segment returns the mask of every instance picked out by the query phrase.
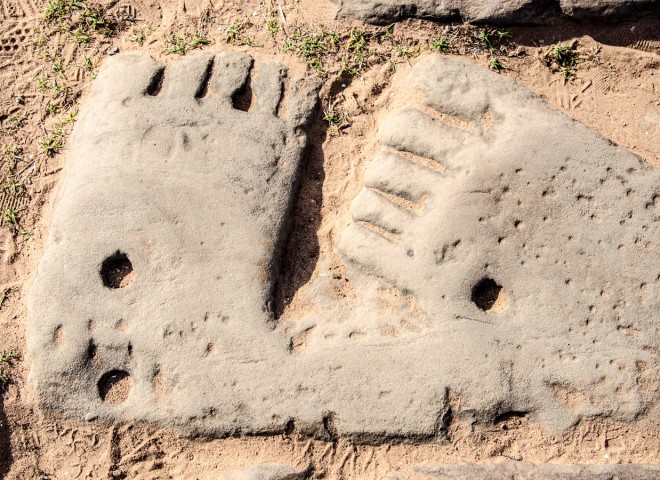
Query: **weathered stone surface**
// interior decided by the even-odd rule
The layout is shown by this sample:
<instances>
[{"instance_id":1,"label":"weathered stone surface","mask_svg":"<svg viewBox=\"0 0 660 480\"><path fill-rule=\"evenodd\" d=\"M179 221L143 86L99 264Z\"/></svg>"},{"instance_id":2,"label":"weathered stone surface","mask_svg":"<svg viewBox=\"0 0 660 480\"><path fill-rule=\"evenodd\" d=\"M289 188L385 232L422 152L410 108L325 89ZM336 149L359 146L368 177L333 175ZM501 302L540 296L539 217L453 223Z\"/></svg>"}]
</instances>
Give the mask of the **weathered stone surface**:
<instances>
[{"instance_id":1,"label":"weathered stone surface","mask_svg":"<svg viewBox=\"0 0 660 480\"><path fill-rule=\"evenodd\" d=\"M220 476L219 480L303 480L308 477L307 471L298 471L289 466L281 465L255 465L244 469L226 474Z\"/></svg>"},{"instance_id":2,"label":"weathered stone surface","mask_svg":"<svg viewBox=\"0 0 660 480\"><path fill-rule=\"evenodd\" d=\"M656 466L636 465L537 465L519 462L505 462L496 464L485 464L446 465L435 467L420 467L415 469L426 478L435 478L445 480L460 480L468 478L476 480L609 480L617 478L629 480L652 480L660 477L660 467Z\"/></svg>"},{"instance_id":3,"label":"weathered stone surface","mask_svg":"<svg viewBox=\"0 0 660 480\"><path fill-rule=\"evenodd\" d=\"M484 464L450 464L434 466L425 466L413 467L411 474L404 475L386 476L384 480L409 480L426 479L459 480L469 479L474 480L611 480L615 479L638 480L656 480L660 475L660 467L651 465L612 464L570 465L533 464L524 462L505 461L500 463ZM234 472L220 476L220 480L302 480L309 477L307 471L297 471L289 466L277 465L257 465Z\"/></svg>"},{"instance_id":4,"label":"weathered stone surface","mask_svg":"<svg viewBox=\"0 0 660 480\"><path fill-rule=\"evenodd\" d=\"M660 7L660 1L656 0L562 0L558 1L554 0L449 0L441 2L430 0L332 0L339 6L339 16L353 17L370 23L385 24L411 17L436 19L450 21L464 21L499 24L540 23L551 17L559 15L567 15L575 19L592 18L600 19L604 16L638 14L655 11Z\"/></svg>"},{"instance_id":5,"label":"weathered stone surface","mask_svg":"<svg viewBox=\"0 0 660 480\"><path fill-rule=\"evenodd\" d=\"M64 177L60 185L43 259L38 267L29 305L29 349L32 359L31 385L43 404L79 417L135 416L156 419L176 418L179 422L223 415L230 400L219 391L241 392L233 383L231 370L243 362L257 362L273 348L286 353L286 345L271 334L269 304L306 141L304 130L317 101L316 87L301 79L291 81L289 90L282 90L287 68L273 61L255 65L247 54L192 55L165 67L142 53L113 56L100 73L73 134ZM124 288L110 288L106 285L132 268ZM133 389L127 403L117 404L128 389ZM245 85L251 80L252 106ZM204 364L218 364L219 370L208 370ZM103 278L106 266L112 279ZM230 420L222 430L234 428ZM218 356L235 360L218 362Z\"/></svg>"},{"instance_id":6,"label":"weathered stone surface","mask_svg":"<svg viewBox=\"0 0 660 480\"><path fill-rule=\"evenodd\" d=\"M419 62L397 89L402 98L411 87L418 90L379 123L380 152L367 166L363 176L364 187L351 204L352 223L342 233L338 249L354 269L392 285L400 298L411 296L427 319L412 326L408 312L396 323L374 308L347 323L364 332L372 324L403 338L420 337L412 349L434 337L437 341L431 362L444 364L447 387L461 392L462 409L480 414L494 410L534 412L533 416L555 426L571 423L581 416L605 415L630 420L650 415L658 394L658 314L660 310L660 257L657 252L660 235L660 171L548 107L535 96L506 77L467 64L430 57ZM368 282L352 276L352 284L358 298L369 297ZM427 368L413 368L417 375ZM466 388L475 394L465 398Z\"/></svg>"},{"instance_id":7,"label":"weathered stone surface","mask_svg":"<svg viewBox=\"0 0 660 480\"><path fill-rule=\"evenodd\" d=\"M558 430L593 415L643 423L658 417L658 328L660 259L657 254L660 174L636 157L547 107L542 101L507 78L470 65L432 57L421 60L391 93L405 103L382 121L379 136L383 149L364 172L365 189L352 203L352 224L342 232L339 250L350 267L356 298L347 313L322 293L320 277L309 288L318 291L318 306L296 322L275 322L268 308L305 141L304 128L315 103L315 89L299 80L282 89L283 66L258 62L252 83L253 105L246 113L247 98L234 95L245 84L252 61L245 55L192 56L166 66L162 87L158 85L163 66L144 55L119 55L102 69L75 130L46 245L28 302L28 345L31 364L30 385L42 405L81 420L145 420L208 435L296 431L326 438L341 436L372 443L389 439L430 440L440 438L449 419L465 417L488 423L511 411ZM394 297L415 303L414 311L368 307L368 287L375 282L388 286ZM386 323L399 313L403 317L395 329ZM412 312L422 320L413 329Z\"/></svg>"},{"instance_id":8,"label":"weathered stone surface","mask_svg":"<svg viewBox=\"0 0 660 480\"><path fill-rule=\"evenodd\" d=\"M660 1L656 0L560 0L560 7L563 13L573 18L580 19L586 19L588 18L597 19L603 16L637 15L637 16L652 12L657 12L660 8Z\"/></svg>"}]
</instances>

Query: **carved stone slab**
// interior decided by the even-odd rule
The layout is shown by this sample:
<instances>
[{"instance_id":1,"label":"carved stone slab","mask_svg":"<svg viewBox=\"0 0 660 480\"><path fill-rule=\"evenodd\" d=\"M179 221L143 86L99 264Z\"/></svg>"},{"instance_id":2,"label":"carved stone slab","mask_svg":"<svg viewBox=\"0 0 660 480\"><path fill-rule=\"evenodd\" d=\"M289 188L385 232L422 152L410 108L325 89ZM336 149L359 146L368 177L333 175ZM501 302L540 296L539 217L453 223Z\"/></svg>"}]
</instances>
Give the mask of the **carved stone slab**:
<instances>
[{"instance_id":1,"label":"carved stone slab","mask_svg":"<svg viewBox=\"0 0 660 480\"><path fill-rule=\"evenodd\" d=\"M400 102L378 122L381 150L361 174L364 187L350 205L350 224L338 230L337 249L349 268L355 295L348 308L325 295L322 278L313 279L308 290L317 292L317 307L297 323L274 321L270 304L289 224L306 138L305 130L316 104L316 87L308 81L288 78L283 64L256 61L243 54L197 55L164 66L139 53L111 58L100 73L75 129L44 252L29 300L28 339L31 363L30 386L42 405L71 417L90 420L145 420L207 435L296 431L327 438L342 436L365 442L442 439L447 422L461 416L488 423L504 415L523 415L559 431L582 418L597 416L643 422L658 417L658 357L660 173L635 156L549 108L539 98L507 78L468 64L429 57L420 60L407 77L397 79L391 93ZM407 306L372 308L373 284Z\"/></svg>"}]
</instances>

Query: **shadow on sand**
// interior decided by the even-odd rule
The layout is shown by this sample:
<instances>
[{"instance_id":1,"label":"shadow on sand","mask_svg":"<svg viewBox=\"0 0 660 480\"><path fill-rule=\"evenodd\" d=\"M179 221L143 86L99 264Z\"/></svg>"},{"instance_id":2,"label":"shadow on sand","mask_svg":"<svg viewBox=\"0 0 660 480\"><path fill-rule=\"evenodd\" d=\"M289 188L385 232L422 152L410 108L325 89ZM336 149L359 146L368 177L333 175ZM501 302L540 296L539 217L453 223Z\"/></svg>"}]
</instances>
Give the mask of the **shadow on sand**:
<instances>
[{"instance_id":1,"label":"shadow on sand","mask_svg":"<svg viewBox=\"0 0 660 480\"><path fill-rule=\"evenodd\" d=\"M10 429L8 421L4 411L4 393L0 391L0 478L5 478L10 468L13 458L12 459L10 440Z\"/></svg>"}]
</instances>

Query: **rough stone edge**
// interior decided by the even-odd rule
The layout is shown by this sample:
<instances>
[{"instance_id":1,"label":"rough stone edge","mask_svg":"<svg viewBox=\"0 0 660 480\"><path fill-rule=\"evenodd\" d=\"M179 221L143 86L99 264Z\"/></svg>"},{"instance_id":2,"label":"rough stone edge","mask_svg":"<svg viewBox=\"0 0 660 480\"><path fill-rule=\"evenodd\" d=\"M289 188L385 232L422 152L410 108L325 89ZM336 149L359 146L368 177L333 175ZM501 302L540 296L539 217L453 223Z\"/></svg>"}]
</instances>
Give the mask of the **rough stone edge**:
<instances>
[{"instance_id":1,"label":"rough stone edge","mask_svg":"<svg viewBox=\"0 0 660 480\"><path fill-rule=\"evenodd\" d=\"M435 478L450 480L469 478L477 480L513 480L609 480L613 478L624 478L628 480L653 480L660 477L660 466L639 464L569 464L565 465L553 464L536 464L524 462L505 461L500 463L486 464L475 464L471 463L435 466L422 466L414 467L413 471Z\"/></svg>"},{"instance_id":2,"label":"rough stone edge","mask_svg":"<svg viewBox=\"0 0 660 480\"><path fill-rule=\"evenodd\" d=\"M444 22L462 22L508 26L515 25L539 25L546 24L555 19L584 20L591 20L600 23L616 22L628 18L639 18L655 13L660 14L660 0L639 0L615 5L611 4L602 5L597 8L588 8L574 4L574 0L569 0L570 4L562 5L566 0L534 0L528 5L506 15L498 14L471 17L459 11L452 11L445 15L438 15L418 14L412 0L403 0L397 3L393 0L391 4L377 2L373 0L380 7L379 11L374 11L374 5L367 4L360 9L354 9L346 5L346 0L331 0L338 7L336 18L352 18L376 25L387 25L410 18L426 19Z\"/></svg>"}]
</instances>

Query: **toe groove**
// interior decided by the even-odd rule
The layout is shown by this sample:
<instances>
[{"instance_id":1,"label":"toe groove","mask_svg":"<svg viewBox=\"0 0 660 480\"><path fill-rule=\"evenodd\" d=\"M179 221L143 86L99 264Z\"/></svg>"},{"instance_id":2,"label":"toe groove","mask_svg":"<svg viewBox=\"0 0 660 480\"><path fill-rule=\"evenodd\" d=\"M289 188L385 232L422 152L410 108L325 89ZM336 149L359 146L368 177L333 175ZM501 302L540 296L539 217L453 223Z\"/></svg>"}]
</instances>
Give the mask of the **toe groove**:
<instances>
[{"instance_id":1,"label":"toe groove","mask_svg":"<svg viewBox=\"0 0 660 480\"><path fill-rule=\"evenodd\" d=\"M412 214L419 215L422 211L429 196L424 195L419 201L415 202L396 193L386 191L376 187L367 187L369 190L382 197L393 204L397 207L406 210Z\"/></svg>"},{"instance_id":2,"label":"toe groove","mask_svg":"<svg viewBox=\"0 0 660 480\"><path fill-rule=\"evenodd\" d=\"M155 72L150 81L147 87L146 91L147 95L152 96L157 96L161 93L164 81L165 73L165 67L161 67Z\"/></svg>"},{"instance_id":3,"label":"toe groove","mask_svg":"<svg viewBox=\"0 0 660 480\"><path fill-rule=\"evenodd\" d=\"M361 227L371 233L377 235L388 242L392 243L396 243L399 235L399 233L391 231L381 226L365 220L356 220L354 225Z\"/></svg>"},{"instance_id":4,"label":"toe groove","mask_svg":"<svg viewBox=\"0 0 660 480\"><path fill-rule=\"evenodd\" d=\"M409 151L400 146L392 147L385 144L385 151L398 156L418 166L423 167L435 173L443 175L447 175L448 168L445 163L444 163L439 160L423 156Z\"/></svg>"},{"instance_id":5,"label":"toe groove","mask_svg":"<svg viewBox=\"0 0 660 480\"><path fill-rule=\"evenodd\" d=\"M254 98L252 90L252 68L250 68L247 75L244 83L232 96L232 105L234 109L248 112L252 109L254 102Z\"/></svg>"},{"instance_id":6,"label":"toe groove","mask_svg":"<svg viewBox=\"0 0 660 480\"><path fill-rule=\"evenodd\" d=\"M201 82L199 88L195 94L195 99L201 99L207 96L209 89L209 85L214 72L215 64L215 60L211 59L208 63Z\"/></svg>"}]
</instances>

